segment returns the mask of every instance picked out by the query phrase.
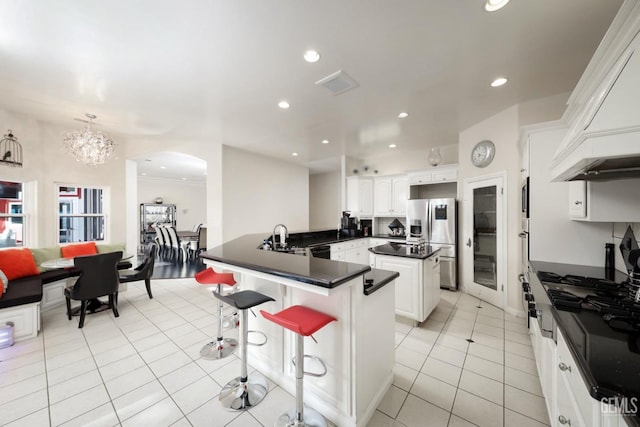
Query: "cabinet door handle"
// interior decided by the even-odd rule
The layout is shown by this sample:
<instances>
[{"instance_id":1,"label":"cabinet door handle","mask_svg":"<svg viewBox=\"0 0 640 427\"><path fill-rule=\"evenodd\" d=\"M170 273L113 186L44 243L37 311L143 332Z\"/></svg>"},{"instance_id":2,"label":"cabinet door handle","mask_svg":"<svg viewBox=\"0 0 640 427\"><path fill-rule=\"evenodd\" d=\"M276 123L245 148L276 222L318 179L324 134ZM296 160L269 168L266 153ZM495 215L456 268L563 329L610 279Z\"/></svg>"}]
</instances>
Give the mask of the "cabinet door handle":
<instances>
[{"instance_id":1,"label":"cabinet door handle","mask_svg":"<svg viewBox=\"0 0 640 427\"><path fill-rule=\"evenodd\" d=\"M582 201L575 201L574 204L577 205L581 205L582 203Z\"/></svg>"},{"instance_id":2,"label":"cabinet door handle","mask_svg":"<svg viewBox=\"0 0 640 427\"><path fill-rule=\"evenodd\" d=\"M468 240L466 244L468 247L471 247L471 240L469 237Z\"/></svg>"},{"instance_id":3,"label":"cabinet door handle","mask_svg":"<svg viewBox=\"0 0 640 427\"><path fill-rule=\"evenodd\" d=\"M522 238L525 238L526 237L528 233L526 232L520 232L518 236Z\"/></svg>"},{"instance_id":4,"label":"cabinet door handle","mask_svg":"<svg viewBox=\"0 0 640 427\"><path fill-rule=\"evenodd\" d=\"M561 371L566 372L566 371L571 372L571 367L562 362L558 365L558 366Z\"/></svg>"},{"instance_id":5,"label":"cabinet door handle","mask_svg":"<svg viewBox=\"0 0 640 427\"><path fill-rule=\"evenodd\" d=\"M562 415L561 414L558 418L558 421L563 425L571 425L570 419L567 418Z\"/></svg>"}]
</instances>

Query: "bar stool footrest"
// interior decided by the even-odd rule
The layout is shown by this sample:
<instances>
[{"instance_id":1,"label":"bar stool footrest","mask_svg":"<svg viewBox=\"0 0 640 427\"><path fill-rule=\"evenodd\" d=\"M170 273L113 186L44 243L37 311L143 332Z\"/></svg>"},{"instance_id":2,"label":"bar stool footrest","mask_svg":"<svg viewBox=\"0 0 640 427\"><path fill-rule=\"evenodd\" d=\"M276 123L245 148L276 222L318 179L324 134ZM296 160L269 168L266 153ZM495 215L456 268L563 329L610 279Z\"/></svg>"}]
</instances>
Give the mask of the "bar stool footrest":
<instances>
[{"instance_id":1,"label":"bar stool footrest","mask_svg":"<svg viewBox=\"0 0 640 427\"><path fill-rule=\"evenodd\" d=\"M268 340L266 335L264 332L255 330L249 330L248 329L247 334L254 333L252 334L257 334L263 337L265 341L257 343L247 341L247 345L258 346L256 347L264 346L267 342Z\"/></svg>"},{"instance_id":2,"label":"bar stool footrest","mask_svg":"<svg viewBox=\"0 0 640 427\"><path fill-rule=\"evenodd\" d=\"M304 357L306 359L310 359L315 361L321 365L323 369L323 371L318 373L319 372L303 371L304 375L306 375L316 377L321 377L325 376L327 372L327 368L323 360L316 356L305 354ZM291 360L294 367L296 366L295 356Z\"/></svg>"}]
</instances>

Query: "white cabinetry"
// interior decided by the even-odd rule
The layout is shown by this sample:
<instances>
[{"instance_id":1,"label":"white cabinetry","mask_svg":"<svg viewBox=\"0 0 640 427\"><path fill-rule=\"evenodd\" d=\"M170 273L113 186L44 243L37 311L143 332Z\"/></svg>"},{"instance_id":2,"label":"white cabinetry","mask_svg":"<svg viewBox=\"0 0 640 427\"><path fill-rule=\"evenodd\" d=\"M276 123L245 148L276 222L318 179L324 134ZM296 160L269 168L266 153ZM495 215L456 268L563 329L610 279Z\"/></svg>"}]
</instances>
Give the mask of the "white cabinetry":
<instances>
[{"instance_id":1,"label":"white cabinetry","mask_svg":"<svg viewBox=\"0 0 640 427\"><path fill-rule=\"evenodd\" d=\"M456 164L450 165L440 166L419 171L409 173L408 176L409 185L419 185L450 182L456 182L458 177L458 165Z\"/></svg>"},{"instance_id":2,"label":"white cabinetry","mask_svg":"<svg viewBox=\"0 0 640 427\"><path fill-rule=\"evenodd\" d=\"M406 202L408 199L408 180L406 175L393 176L374 177L374 216L402 216L406 215Z\"/></svg>"},{"instance_id":3,"label":"white cabinetry","mask_svg":"<svg viewBox=\"0 0 640 427\"><path fill-rule=\"evenodd\" d=\"M418 323L424 321L438 304L440 296L439 267L439 255L435 255L424 260L404 257L380 255L374 255L375 263L375 268L394 271L401 273L395 283L395 302L396 314L413 320Z\"/></svg>"},{"instance_id":4,"label":"white cabinetry","mask_svg":"<svg viewBox=\"0 0 640 427\"><path fill-rule=\"evenodd\" d=\"M352 216L363 218L371 217L373 214L373 178L365 177L352 176L347 178L347 194L346 209L351 212Z\"/></svg>"},{"instance_id":5,"label":"white cabinetry","mask_svg":"<svg viewBox=\"0 0 640 427\"><path fill-rule=\"evenodd\" d=\"M569 106L565 115L570 118L569 130L558 150L552 164L552 174L555 181L568 180L588 170L608 169L601 162L605 159L618 159L624 157L634 157L640 155L640 145L637 141L640 136L640 111L638 104L640 93L640 2L626 2L619 11L615 21L617 25L611 27L600 44L585 72L569 99Z\"/></svg>"},{"instance_id":6,"label":"white cabinetry","mask_svg":"<svg viewBox=\"0 0 640 427\"><path fill-rule=\"evenodd\" d=\"M530 140L528 136L521 142L520 149L520 172L521 182L525 179L530 176Z\"/></svg>"},{"instance_id":7,"label":"white cabinetry","mask_svg":"<svg viewBox=\"0 0 640 427\"><path fill-rule=\"evenodd\" d=\"M344 243L339 243L337 244L331 244L330 247L330 260L345 261L346 259L346 244Z\"/></svg>"},{"instance_id":8,"label":"white cabinetry","mask_svg":"<svg viewBox=\"0 0 640 427\"><path fill-rule=\"evenodd\" d=\"M368 239L359 239L346 242L345 258L346 262L368 265L369 264L368 245Z\"/></svg>"},{"instance_id":9,"label":"white cabinetry","mask_svg":"<svg viewBox=\"0 0 640 427\"><path fill-rule=\"evenodd\" d=\"M637 202L640 198L640 182L634 179L611 181L573 181L569 183L569 211L571 219L598 222L640 222L640 210L637 206Z\"/></svg>"}]
</instances>

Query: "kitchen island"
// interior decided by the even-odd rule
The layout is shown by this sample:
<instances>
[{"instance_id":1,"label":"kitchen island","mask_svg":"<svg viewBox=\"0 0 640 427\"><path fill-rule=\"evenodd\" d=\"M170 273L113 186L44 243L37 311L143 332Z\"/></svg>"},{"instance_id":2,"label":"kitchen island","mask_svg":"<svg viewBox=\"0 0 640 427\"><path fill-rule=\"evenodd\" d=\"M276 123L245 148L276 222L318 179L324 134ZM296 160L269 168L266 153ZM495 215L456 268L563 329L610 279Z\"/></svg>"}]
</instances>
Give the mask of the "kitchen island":
<instances>
[{"instance_id":1,"label":"kitchen island","mask_svg":"<svg viewBox=\"0 0 640 427\"><path fill-rule=\"evenodd\" d=\"M370 265L380 269L396 271L401 274L396 282L395 291L395 314L412 320L417 324L423 322L436 307L440 299L440 276L439 249L426 245L420 246L391 242L386 244L370 248Z\"/></svg>"},{"instance_id":2,"label":"kitchen island","mask_svg":"<svg viewBox=\"0 0 640 427\"><path fill-rule=\"evenodd\" d=\"M273 297L276 301L263 304L258 308L274 313L293 305L304 305L336 317L338 322L333 322L314 334L317 343L310 339L305 339L305 353L320 357L327 366L328 372L324 377L305 376L305 404L322 413L328 419L339 426L365 426L393 381L395 323L394 318L394 282L399 273L391 271L373 270L367 265L361 265L274 251L261 250L257 247L265 238L264 233L244 236L202 253L203 261L217 270L232 271L241 288L254 290ZM249 330L261 330L268 338L267 344L261 347L249 346L249 364L291 394L295 393L294 368L290 362L295 353L295 340L293 334L261 316L255 317L249 316ZM313 372L318 370L310 361L305 368Z\"/></svg>"}]
</instances>

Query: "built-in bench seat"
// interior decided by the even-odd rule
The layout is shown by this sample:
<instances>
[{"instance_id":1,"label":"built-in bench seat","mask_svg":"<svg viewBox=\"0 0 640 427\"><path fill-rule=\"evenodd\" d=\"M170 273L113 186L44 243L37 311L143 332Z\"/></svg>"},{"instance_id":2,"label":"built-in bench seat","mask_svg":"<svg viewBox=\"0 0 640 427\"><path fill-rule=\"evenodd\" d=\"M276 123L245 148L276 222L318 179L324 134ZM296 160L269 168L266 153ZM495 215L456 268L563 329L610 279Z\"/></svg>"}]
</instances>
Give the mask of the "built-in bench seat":
<instances>
[{"instance_id":1,"label":"built-in bench seat","mask_svg":"<svg viewBox=\"0 0 640 427\"><path fill-rule=\"evenodd\" d=\"M68 286L67 279L79 276L80 271L74 268L58 269L48 269L38 266L39 274L9 280L6 292L0 298L0 326L10 322L14 324L14 340L18 341L36 336L40 328L40 310L46 310L64 304L64 288ZM35 259L39 264L48 260L62 257L59 247L32 250ZM99 254L123 249L125 245L96 245ZM133 267L129 261L121 261L118 265L118 269L127 269Z\"/></svg>"}]
</instances>

